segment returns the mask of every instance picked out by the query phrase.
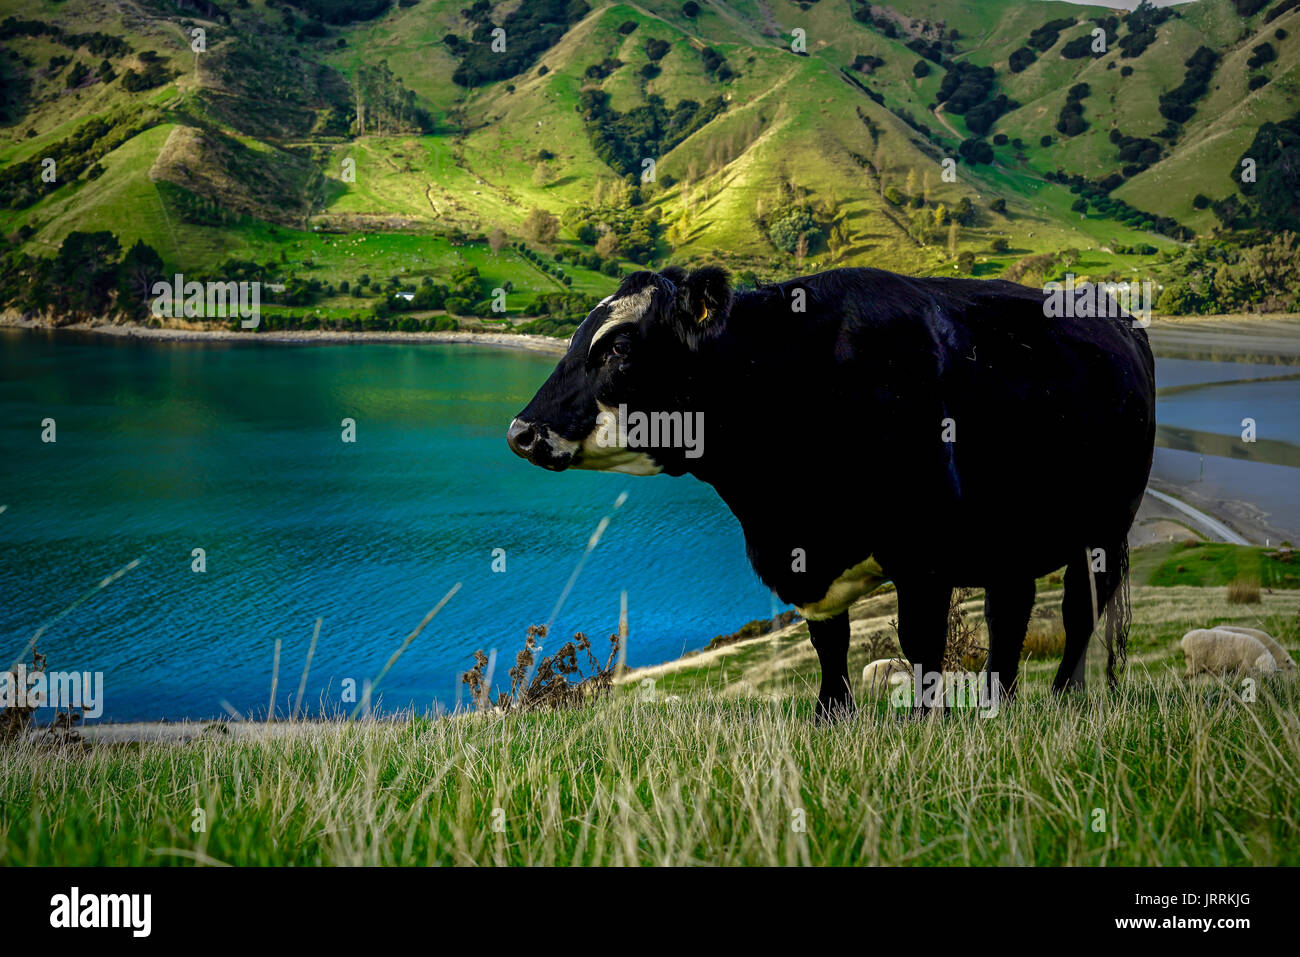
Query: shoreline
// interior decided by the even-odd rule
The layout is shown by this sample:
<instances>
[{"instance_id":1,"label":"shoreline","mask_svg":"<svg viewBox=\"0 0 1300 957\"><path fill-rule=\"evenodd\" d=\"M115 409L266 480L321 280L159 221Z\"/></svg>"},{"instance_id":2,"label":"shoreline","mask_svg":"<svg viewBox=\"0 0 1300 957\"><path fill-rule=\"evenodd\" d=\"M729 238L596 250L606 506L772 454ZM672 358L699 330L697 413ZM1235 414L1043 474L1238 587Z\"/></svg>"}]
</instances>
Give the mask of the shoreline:
<instances>
[{"instance_id":1,"label":"shoreline","mask_svg":"<svg viewBox=\"0 0 1300 957\"><path fill-rule=\"evenodd\" d=\"M7 315L0 318L0 328L95 334L119 338L179 342L269 342L304 345L322 345L373 342L389 342L484 345L540 353L562 355L568 344L563 340L538 335L494 332L440 331L405 332L387 331L290 330L259 332L236 332L224 328L167 326L151 327L137 324L81 323L57 326L35 320L17 318Z\"/></svg>"},{"instance_id":2,"label":"shoreline","mask_svg":"<svg viewBox=\"0 0 1300 957\"><path fill-rule=\"evenodd\" d=\"M6 313L0 315L0 329L50 330L133 339L178 342L269 342L304 345L333 345L372 342L390 342L485 345L541 354L563 354L566 342L543 336L494 332L427 332L300 330L244 332L193 324L156 327L95 321L59 326ZM1130 536L1146 525L1145 545L1180 534L1179 528L1212 541L1224 538L1213 526L1221 524L1253 545L1261 544L1275 531L1249 503L1209 497L1180 483L1152 478L1149 489L1162 494L1146 496ZM219 717L172 720L139 720L95 722L77 728L95 743L118 743L126 741L183 743L214 732L214 726L238 728L237 737L263 732L254 729L263 722L229 722ZM647 674L665 673L697 663L700 650L627 671L627 676L643 677ZM301 727L288 729L289 734L330 722L317 719L300 722ZM273 722L263 728L273 728L272 734L286 734L286 722ZM717 651L729 652L737 646L731 645ZM1163 495L1179 500L1177 505L1170 501Z\"/></svg>"},{"instance_id":3,"label":"shoreline","mask_svg":"<svg viewBox=\"0 0 1300 957\"><path fill-rule=\"evenodd\" d=\"M88 744L156 743L165 744L187 744L214 733L241 740L270 737L281 738L350 722L319 716L269 721L262 719L238 719L216 716L208 718L140 719L96 721L74 727ZM1228 521L1235 516L1188 503L1185 488L1170 482L1158 482L1163 497L1146 495L1130 534L1131 545L1153 545L1165 540L1167 533L1199 535L1206 541L1224 541L1224 537L1211 527L1223 521L1229 531L1240 534ZM806 624L798 617L793 622L767 633L713 648L699 648L653 664L629 667L615 678L615 685L625 685L649 677L658 677L737 653L752 643L787 636ZM371 716L365 720L381 723L399 720L406 711L402 710ZM50 725L32 725L26 733L33 740L47 733ZM444 712L437 718L474 716L480 713L469 709L464 712ZM1158 534L1144 536L1139 530L1145 525ZM1259 543L1247 539L1243 547L1261 547ZM1211 521L1204 526L1195 513ZM1186 508L1180 509L1167 499L1173 499Z\"/></svg>"}]
</instances>

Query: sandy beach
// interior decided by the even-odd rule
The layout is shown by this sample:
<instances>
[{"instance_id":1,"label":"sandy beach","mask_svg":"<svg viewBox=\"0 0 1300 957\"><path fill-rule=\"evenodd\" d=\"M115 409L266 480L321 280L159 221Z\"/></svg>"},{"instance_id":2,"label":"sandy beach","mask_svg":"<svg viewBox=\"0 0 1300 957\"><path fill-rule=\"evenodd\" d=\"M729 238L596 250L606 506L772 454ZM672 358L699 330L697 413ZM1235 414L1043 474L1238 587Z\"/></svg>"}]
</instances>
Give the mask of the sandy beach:
<instances>
[{"instance_id":1,"label":"sandy beach","mask_svg":"<svg viewBox=\"0 0 1300 957\"><path fill-rule=\"evenodd\" d=\"M515 333L450 331L435 332L353 331L323 330L235 331L192 324L181 326L150 327L134 324L84 323L56 326L7 314L0 318L0 327L67 331L125 338L197 342L271 342L295 344L341 344L366 342L453 343L491 346L558 355L565 351L566 340L549 337Z\"/></svg>"}]
</instances>

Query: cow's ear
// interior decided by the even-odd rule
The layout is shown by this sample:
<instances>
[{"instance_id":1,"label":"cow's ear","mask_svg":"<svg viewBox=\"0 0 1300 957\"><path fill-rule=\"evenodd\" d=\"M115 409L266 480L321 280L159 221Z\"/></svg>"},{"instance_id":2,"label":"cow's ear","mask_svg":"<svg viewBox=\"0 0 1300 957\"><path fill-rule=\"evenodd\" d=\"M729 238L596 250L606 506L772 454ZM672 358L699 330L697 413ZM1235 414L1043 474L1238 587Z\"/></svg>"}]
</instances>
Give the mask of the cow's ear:
<instances>
[{"instance_id":1,"label":"cow's ear","mask_svg":"<svg viewBox=\"0 0 1300 957\"><path fill-rule=\"evenodd\" d=\"M663 276L673 282L676 287L673 320L679 334L685 343L693 349L702 340L717 334L725 323L731 300L731 291L727 271L721 267L707 266L688 274L678 267L671 267L663 272Z\"/></svg>"}]
</instances>

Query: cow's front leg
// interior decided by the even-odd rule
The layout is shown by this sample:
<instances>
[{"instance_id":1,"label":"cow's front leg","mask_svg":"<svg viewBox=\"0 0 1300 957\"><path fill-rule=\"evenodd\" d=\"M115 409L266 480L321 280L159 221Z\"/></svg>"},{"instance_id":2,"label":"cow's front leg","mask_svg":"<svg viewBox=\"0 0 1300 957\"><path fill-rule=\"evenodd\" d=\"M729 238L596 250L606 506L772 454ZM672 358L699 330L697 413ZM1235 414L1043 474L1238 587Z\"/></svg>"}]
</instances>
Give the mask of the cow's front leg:
<instances>
[{"instance_id":1,"label":"cow's front leg","mask_svg":"<svg viewBox=\"0 0 1300 957\"><path fill-rule=\"evenodd\" d=\"M847 611L828 619L808 622L811 641L818 655L821 671L821 681L817 705L817 717L819 721L828 722L852 715L854 708L854 702L849 680L847 663L850 631Z\"/></svg>"},{"instance_id":2,"label":"cow's front leg","mask_svg":"<svg viewBox=\"0 0 1300 957\"><path fill-rule=\"evenodd\" d=\"M935 695L943 689L939 683L947 642L948 614L952 588L927 576L917 576L896 582L898 601L898 634L901 648L914 668L920 667L922 686L914 689L914 714L920 716L932 710L947 711L943 700L924 700L923 690L928 687Z\"/></svg>"}]
</instances>

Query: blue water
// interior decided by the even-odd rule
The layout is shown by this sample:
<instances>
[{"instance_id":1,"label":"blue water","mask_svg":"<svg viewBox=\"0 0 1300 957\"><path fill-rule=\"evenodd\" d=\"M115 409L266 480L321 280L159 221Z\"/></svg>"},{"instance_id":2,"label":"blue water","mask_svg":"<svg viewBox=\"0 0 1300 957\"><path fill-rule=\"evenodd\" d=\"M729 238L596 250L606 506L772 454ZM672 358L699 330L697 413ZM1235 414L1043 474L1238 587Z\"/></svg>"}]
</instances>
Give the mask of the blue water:
<instances>
[{"instance_id":1,"label":"blue water","mask_svg":"<svg viewBox=\"0 0 1300 957\"><path fill-rule=\"evenodd\" d=\"M1277 453L1277 445L1260 450L1258 442L1264 440L1300 447L1300 379L1277 381L1242 381L1300 373L1296 365L1180 359L1156 356L1156 382L1158 389L1178 386L1224 383L1157 396L1157 422L1161 426L1241 439L1244 419L1255 420L1256 444L1236 440L1232 445L1243 458L1157 447L1152 468L1152 477L1195 488L1208 499L1236 499L1257 505L1271 526L1295 538L1300 531L1300 469L1269 459ZM1294 455L1280 457L1293 461Z\"/></svg>"},{"instance_id":2,"label":"blue water","mask_svg":"<svg viewBox=\"0 0 1300 957\"><path fill-rule=\"evenodd\" d=\"M304 699L308 710L337 711L344 682L373 678L429 609L458 581L463 587L398 661L378 689L384 709L455 707L474 650L498 651L497 680L503 682L528 625L545 623L600 518L612 519L556 622L548 651L580 629L593 637L602 658L617 624L620 589L629 592L631 665L661 662L774 610L773 598L748 568L738 525L712 489L692 479L543 472L512 456L504 443L504 428L553 368L553 357L475 346L392 344L293 346L261 343L149 342L3 329L0 339L0 596L0 667L12 661L36 630L135 557L142 563L47 628L38 645L53 669L103 671L106 685L104 718L120 720L218 716L223 699L243 714L265 713L270 701L275 640L283 640L276 707L285 712L295 694L316 617L325 619ZM1158 420L1205 432L1238 435L1242 416L1256 417L1261 435L1300 444L1300 382L1211 387L1160 398ZM1300 528L1296 469L1206 456L1205 477L1223 495L1257 501L1284 528ZM1277 375L1278 367L1158 358L1158 386ZM1200 481L1199 455L1160 449L1153 472L1176 482ZM357 443L341 442L342 418L356 419ZM206 549L207 572L191 571L193 548ZM41 442L41 421L55 419L57 442ZM493 549L505 549L506 572L493 572Z\"/></svg>"},{"instance_id":3,"label":"blue water","mask_svg":"<svg viewBox=\"0 0 1300 957\"><path fill-rule=\"evenodd\" d=\"M771 596L748 567L739 526L711 488L693 479L544 472L513 456L504 443L505 428L553 367L554 359L487 347L390 344L310 346L144 342L8 331L0 335L0 545L0 652L9 664L38 628L113 571L141 556L141 564L49 628L38 643L51 669L103 671L107 719L198 718L222 714L222 698L242 713L267 711L276 638L283 639L277 706L284 711L296 691L315 618L325 619L304 700L311 708L338 709L344 680L373 678L421 618L458 581L463 586L378 687L385 708L455 706L474 649L498 650L502 682L529 624L545 623L599 519L627 492L558 618L549 649L579 630L592 636L602 659L617 625L620 589L629 592L629 664L661 662L774 610ZM341 441L342 418L356 419L357 443ZM57 442L41 443L41 421L56 419ZM206 549L206 573L191 571L191 549ZM493 572L493 549L505 549L506 572Z\"/></svg>"},{"instance_id":4,"label":"blue water","mask_svg":"<svg viewBox=\"0 0 1300 957\"><path fill-rule=\"evenodd\" d=\"M1269 364L1223 361L1195 360L1161 357L1157 356L1155 361L1157 388L1268 377L1300 373L1300 365ZM1300 351L1300 342L1296 347Z\"/></svg>"},{"instance_id":5,"label":"blue water","mask_svg":"<svg viewBox=\"0 0 1300 957\"><path fill-rule=\"evenodd\" d=\"M1300 380L1250 383L1244 382L1200 388L1158 398L1158 420L1161 424L1228 435L1241 435L1244 419L1254 419L1257 440L1269 439L1300 446Z\"/></svg>"}]
</instances>

